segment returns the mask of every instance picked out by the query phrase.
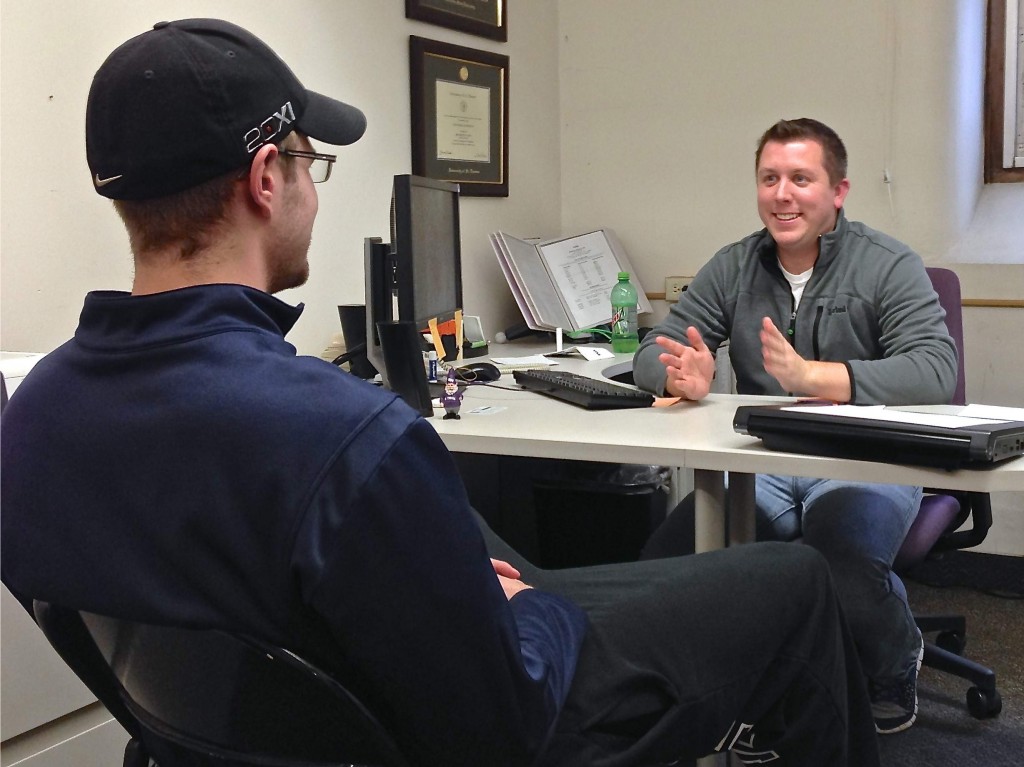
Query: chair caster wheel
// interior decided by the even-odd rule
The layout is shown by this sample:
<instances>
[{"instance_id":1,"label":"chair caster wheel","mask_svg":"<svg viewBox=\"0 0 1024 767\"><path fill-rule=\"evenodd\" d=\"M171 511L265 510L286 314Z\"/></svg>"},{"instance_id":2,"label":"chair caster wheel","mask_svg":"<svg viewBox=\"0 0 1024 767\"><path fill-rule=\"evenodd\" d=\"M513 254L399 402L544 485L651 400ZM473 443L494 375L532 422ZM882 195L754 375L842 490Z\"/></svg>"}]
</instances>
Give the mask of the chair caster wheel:
<instances>
[{"instance_id":1,"label":"chair caster wheel","mask_svg":"<svg viewBox=\"0 0 1024 767\"><path fill-rule=\"evenodd\" d=\"M977 687L971 687L967 693L967 706L971 716L977 719L984 719L996 717L1001 711L1002 707L1002 702L1000 694L996 691L988 693Z\"/></svg>"},{"instance_id":2,"label":"chair caster wheel","mask_svg":"<svg viewBox=\"0 0 1024 767\"><path fill-rule=\"evenodd\" d=\"M956 655L962 655L966 644L966 638L963 634L952 631L943 631L936 636L935 645L941 649Z\"/></svg>"}]
</instances>

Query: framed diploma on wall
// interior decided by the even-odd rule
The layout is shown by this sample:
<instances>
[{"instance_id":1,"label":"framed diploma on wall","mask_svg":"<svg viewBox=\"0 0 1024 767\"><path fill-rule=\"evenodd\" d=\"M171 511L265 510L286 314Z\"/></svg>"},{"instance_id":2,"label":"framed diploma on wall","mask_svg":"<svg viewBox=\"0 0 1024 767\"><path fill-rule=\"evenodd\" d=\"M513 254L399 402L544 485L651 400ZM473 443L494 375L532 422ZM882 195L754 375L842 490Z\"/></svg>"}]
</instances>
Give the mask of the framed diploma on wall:
<instances>
[{"instance_id":1,"label":"framed diploma on wall","mask_svg":"<svg viewBox=\"0 0 1024 767\"><path fill-rule=\"evenodd\" d=\"M507 56L410 36L412 168L414 174L460 184L462 196L508 196L508 124L509 60Z\"/></svg>"},{"instance_id":2,"label":"framed diploma on wall","mask_svg":"<svg viewBox=\"0 0 1024 767\"><path fill-rule=\"evenodd\" d=\"M489 38L503 42L507 41L507 0L406 0L406 17Z\"/></svg>"}]
</instances>

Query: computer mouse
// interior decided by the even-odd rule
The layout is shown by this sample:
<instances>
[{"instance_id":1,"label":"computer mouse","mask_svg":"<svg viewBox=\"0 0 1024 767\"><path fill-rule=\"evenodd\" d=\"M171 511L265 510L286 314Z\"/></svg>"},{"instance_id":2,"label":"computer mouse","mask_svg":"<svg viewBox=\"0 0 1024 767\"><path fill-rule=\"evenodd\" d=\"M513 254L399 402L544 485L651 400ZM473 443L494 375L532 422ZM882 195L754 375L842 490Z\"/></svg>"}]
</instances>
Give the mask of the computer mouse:
<instances>
[{"instance_id":1,"label":"computer mouse","mask_svg":"<svg viewBox=\"0 0 1024 767\"><path fill-rule=\"evenodd\" d=\"M459 379L464 382L492 382L496 381L501 377L501 373L498 367L489 362L480 361L464 365L455 368L456 374Z\"/></svg>"}]
</instances>

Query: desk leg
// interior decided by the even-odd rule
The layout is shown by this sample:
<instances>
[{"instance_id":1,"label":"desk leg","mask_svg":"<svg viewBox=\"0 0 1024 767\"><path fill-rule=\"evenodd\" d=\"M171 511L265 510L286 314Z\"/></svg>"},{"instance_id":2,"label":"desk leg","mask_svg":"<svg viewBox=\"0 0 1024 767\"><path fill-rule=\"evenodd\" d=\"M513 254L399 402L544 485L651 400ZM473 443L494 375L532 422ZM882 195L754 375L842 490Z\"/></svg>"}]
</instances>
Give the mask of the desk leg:
<instances>
[{"instance_id":1,"label":"desk leg","mask_svg":"<svg viewBox=\"0 0 1024 767\"><path fill-rule=\"evenodd\" d=\"M695 496L695 549L698 553L722 548L726 543L725 533L726 529L725 500L725 472L710 470L694 470Z\"/></svg>"},{"instance_id":2,"label":"desk leg","mask_svg":"<svg viewBox=\"0 0 1024 767\"><path fill-rule=\"evenodd\" d=\"M686 469L679 467L673 467L671 470L671 475L669 491L667 502L669 511L674 510L681 501L694 489L693 476L692 470Z\"/></svg>"},{"instance_id":3,"label":"desk leg","mask_svg":"<svg viewBox=\"0 0 1024 767\"><path fill-rule=\"evenodd\" d=\"M754 542L756 537L755 494L755 474L729 472L728 532L728 546Z\"/></svg>"}]
</instances>

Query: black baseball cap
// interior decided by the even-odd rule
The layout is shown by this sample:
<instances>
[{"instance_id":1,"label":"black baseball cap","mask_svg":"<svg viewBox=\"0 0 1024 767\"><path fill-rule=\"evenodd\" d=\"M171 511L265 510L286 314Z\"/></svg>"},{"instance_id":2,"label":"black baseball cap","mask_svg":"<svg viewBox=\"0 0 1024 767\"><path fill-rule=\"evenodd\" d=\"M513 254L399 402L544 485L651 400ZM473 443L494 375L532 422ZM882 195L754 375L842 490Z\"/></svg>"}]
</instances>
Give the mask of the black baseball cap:
<instances>
[{"instance_id":1,"label":"black baseball cap","mask_svg":"<svg viewBox=\"0 0 1024 767\"><path fill-rule=\"evenodd\" d=\"M239 26L217 19L189 19L155 24L154 28L125 42L108 57L94 76L88 99L86 119L87 158L96 192L111 199L140 200L160 197L179 192L246 165L259 147L269 142L278 143L295 129L326 144L347 145L361 138L366 126L365 115L357 108L306 89L289 68L265 43Z\"/></svg>"}]
</instances>

